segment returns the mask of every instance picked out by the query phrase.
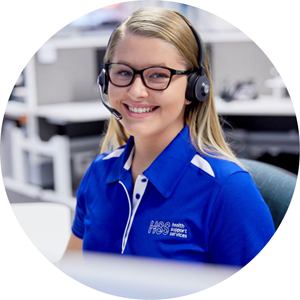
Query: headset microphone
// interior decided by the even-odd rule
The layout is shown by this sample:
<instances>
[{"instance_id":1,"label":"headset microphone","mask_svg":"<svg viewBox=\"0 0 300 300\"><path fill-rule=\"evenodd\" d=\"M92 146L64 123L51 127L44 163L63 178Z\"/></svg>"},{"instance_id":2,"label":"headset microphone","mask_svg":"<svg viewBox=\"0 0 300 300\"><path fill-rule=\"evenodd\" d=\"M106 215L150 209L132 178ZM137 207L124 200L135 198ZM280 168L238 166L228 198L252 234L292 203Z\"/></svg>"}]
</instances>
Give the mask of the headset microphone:
<instances>
[{"instance_id":1,"label":"headset microphone","mask_svg":"<svg viewBox=\"0 0 300 300\"><path fill-rule=\"evenodd\" d=\"M103 78L105 78L105 69L103 69L98 77L97 82L97 84L99 88L100 98L103 104L117 120L121 120L122 119L122 115L116 110L109 106L106 102L104 94L106 87L105 82L104 84ZM103 92L103 88L104 86L104 90Z\"/></svg>"}]
</instances>

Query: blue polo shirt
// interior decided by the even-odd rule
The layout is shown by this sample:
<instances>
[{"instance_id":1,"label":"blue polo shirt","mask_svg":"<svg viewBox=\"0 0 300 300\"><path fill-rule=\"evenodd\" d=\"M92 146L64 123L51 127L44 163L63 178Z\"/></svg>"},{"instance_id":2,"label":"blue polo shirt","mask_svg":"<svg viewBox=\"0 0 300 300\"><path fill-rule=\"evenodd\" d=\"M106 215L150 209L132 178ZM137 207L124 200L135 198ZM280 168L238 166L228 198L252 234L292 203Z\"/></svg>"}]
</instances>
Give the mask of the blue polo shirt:
<instances>
[{"instance_id":1,"label":"blue polo shirt","mask_svg":"<svg viewBox=\"0 0 300 300\"><path fill-rule=\"evenodd\" d=\"M131 164L134 151L134 137L130 138L126 145L112 152L98 155L91 164L83 179L77 192L77 204L75 217L72 229L74 235L83 240L83 250L136 255L141 256L243 266L256 256L274 234L274 226L270 212L249 174L233 162L205 156L196 152L190 142L189 127L185 126L177 136L164 150L144 173L137 178L135 185L132 184Z\"/></svg>"}]
</instances>

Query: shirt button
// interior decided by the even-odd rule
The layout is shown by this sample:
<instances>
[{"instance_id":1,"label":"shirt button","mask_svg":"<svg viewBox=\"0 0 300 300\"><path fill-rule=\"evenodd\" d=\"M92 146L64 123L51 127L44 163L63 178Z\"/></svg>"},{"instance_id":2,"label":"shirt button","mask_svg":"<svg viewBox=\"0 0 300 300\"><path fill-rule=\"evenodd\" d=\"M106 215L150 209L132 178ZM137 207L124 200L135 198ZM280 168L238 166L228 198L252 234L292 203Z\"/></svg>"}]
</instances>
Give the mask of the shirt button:
<instances>
[{"instance_id":1,"label":"shirt button","mask_svg":"<svg viewBox=\"0 0 300 300\"><path fill-rule=\"evenodd\" d=\"M145 179L140 180L143 182L146 182L148 180L144 178Z\"/></svg>"},{"instance_id":2,"label":"shirt button","mask_svg":"<svg viewBox=\"0 0 300 300\"><path fill-rule=\"evenodd\" d=\"M140 194L136 194L136 199L140 200L138 199L140 199Z\"/></svg>"}]
</instances>

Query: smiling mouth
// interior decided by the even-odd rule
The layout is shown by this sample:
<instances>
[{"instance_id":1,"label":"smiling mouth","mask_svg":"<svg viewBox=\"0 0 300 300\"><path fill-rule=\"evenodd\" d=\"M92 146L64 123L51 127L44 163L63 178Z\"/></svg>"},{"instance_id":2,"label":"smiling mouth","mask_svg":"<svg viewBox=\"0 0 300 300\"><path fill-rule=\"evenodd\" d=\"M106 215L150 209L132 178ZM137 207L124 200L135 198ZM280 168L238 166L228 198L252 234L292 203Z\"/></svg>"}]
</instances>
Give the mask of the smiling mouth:
<instances>
[{"instance_id":1,"label":"smiling mouth","mask_svg":"<svg viewBox=\"0 0 300 300\"><path fill-rule=\"evenodd\" d=\"M132 112L138 114L149 113L157 109L158 107L158 106L150 108L148 107L141 108L143 107L136 108L138 107L132 107L128 105L126 105L127 109Z\"/></svg>"}]
</instances>

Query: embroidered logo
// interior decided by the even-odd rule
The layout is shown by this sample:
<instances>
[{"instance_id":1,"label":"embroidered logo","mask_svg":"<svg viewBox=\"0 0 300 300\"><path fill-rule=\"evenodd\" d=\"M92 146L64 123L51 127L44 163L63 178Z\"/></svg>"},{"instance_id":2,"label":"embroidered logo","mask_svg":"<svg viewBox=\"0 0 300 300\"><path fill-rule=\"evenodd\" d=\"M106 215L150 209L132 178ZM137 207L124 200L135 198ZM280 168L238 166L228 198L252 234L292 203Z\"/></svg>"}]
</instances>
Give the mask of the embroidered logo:
<instances>
[{"instance_id":1,"label":"embroidered logo","mask_svg":"<svg viewBox=\"0 0 300 300\"><path fill-rule=\"evenodd\" d=\"M149 233L160 235L160 234L172 236L182 238L187 238L188 232L183 223L177 223L171 222L173 223L160 221L155 221L151 220L150 225L148 230L148 234L151 234Z\"/></svg>"},{"instance_id":2,"label":"embroidered logo","mask_svg":"<svg viewBox=\"0 0 300 300\"><path fill-rule=\"evenodd\" d=\"M152 220L149 227L148 231L149 235L152 231L152 234L156 234L158 235L162 234L164 235L168 235L170 227L170 222L165 222L165 223L162 221L157 221L155 222Z\"/></svg>"}]
</instances>

